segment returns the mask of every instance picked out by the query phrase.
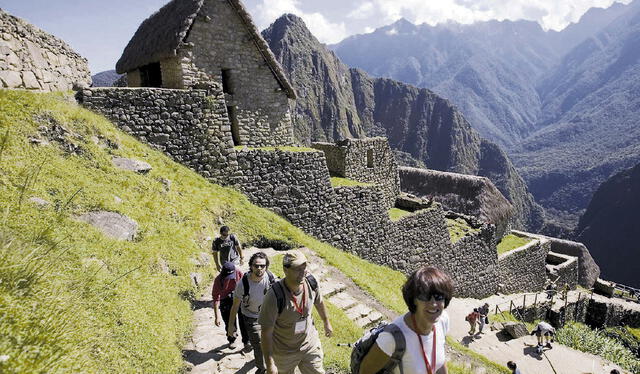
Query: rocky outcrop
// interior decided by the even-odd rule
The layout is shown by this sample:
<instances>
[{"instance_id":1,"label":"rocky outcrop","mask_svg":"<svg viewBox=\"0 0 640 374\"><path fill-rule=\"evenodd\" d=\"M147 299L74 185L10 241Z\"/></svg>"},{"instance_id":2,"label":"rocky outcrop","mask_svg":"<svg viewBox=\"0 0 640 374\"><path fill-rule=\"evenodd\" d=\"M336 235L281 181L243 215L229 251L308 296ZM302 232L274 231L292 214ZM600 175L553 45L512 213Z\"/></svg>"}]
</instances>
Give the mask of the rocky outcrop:
<instances>
[{"instance_id":1,"label":"rocky outcrop","mask_svg":"<svg viewBox=\"0 0 640 374\"><path fill-rule=\"evenodd\" d=\"M78 220L89 224L99 230L106 236L113 239L130 241L134 240L137 234L138 225L135 221L128 217L115 212L99 211L90 212L77 217Z\"/></svg>"},{"instance_id":2,"label":"rocky outcrop","mask_svg":"<svg viewBox=\"0 0 640 374\"><path fill-rule=\"evenodd\" d=\"M2 33L0 37L0 88L16 88L46 91L57 91L70 90L75 87L87 87L92 83L86 59L82 57L74 51L63 41L47 33L19 18L13 16L0 9L0 29Z\"/></svg>"},{"instance_id":3,"label":"rocky outcrop","mask_svg":"<svg viewBox=\"0 0 640 374\"><path fill-rule=\"evenodd\" d=\"M471 127L464 117L451 103L426 89L421 89L389 79L373 79L361 70L348 68L310 33L301 19L293 15L284 15L262 33L275 55L285 69L298 94L294 118L294 133L298 142L331 141L349 137L386 136L392 148L404 156L400 162L408 158L415 160L413 164L424 165L431 169L484 176L488 177L515 207L516 227L525 227L531 230L537 230L543 222L543 212L528 193L524 183L505 154L494 144L483 139Z\"/></svg>"},{"instance_id":4,"label":"rocky outcrop","mask_svg":"<svg viewBox=\"0 0 640 374\"><path fill-rule=\"evenodd\" d=\"M578 240L586 244L602 270L602 278L635 287L640 288L640 278L638 274L638 263L640 263L640 255L637 235L640 231L640 163L634 167L617 174L601 185L595 193L585 213L580 219L577 231Z\"/></svg>"}]
</instances>

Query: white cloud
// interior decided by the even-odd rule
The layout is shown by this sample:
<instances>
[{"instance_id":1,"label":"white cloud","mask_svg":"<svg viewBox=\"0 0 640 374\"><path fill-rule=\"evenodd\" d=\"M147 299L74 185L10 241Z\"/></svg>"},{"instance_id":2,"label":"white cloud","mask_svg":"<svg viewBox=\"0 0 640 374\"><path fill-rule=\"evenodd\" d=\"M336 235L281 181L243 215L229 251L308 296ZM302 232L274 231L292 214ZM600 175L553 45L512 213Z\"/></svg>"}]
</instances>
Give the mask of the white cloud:
<instances>
[{"instance_id":1,"label":"white cloud","mask_svg":"<svg viewBox=\"0 0 640 374\"><path fill-rule=\"evenodd\" d=\"M388 35L397 35L398 33L397 29L395 28L393 28L389 30L385 33Z\"/></svg>"},{"instance_id":2,"label":"white cloud","mask_svg":"<svg viewBox=\"0 0 640 374\"><path fill-rule=\"evenodd\" d=\"M288 13L294 14L302 18L312 34L324 43L336 43L348 36L347 30L344 22L334 23L328 20L325 16L318 12L313 12L309 13L301 11L299 1L295 0L262 0L256 7L255 18L259 28L261 29L265 28L283 14Z\"/></svg>"},{"instance_id":3,"label":"white cloud","mask_svg":"<svg viewBox=\"0 0 640 374\"><path fill-rule=\"evenodd\" d=\"M617 0L502 0L404 0L400 2L396 0L369 0L362 3L346 16L353 20L368 19L380 26L391 23L403 17L417 24L425 23L433 25L448 21L454 21L466 24L480 21L508 19L512 20L525 19L539 22L543 28L559 30L576 21L591 7L608 7ZM620 0L626 4L632 0Z\"/></svg>"}]
</instances>

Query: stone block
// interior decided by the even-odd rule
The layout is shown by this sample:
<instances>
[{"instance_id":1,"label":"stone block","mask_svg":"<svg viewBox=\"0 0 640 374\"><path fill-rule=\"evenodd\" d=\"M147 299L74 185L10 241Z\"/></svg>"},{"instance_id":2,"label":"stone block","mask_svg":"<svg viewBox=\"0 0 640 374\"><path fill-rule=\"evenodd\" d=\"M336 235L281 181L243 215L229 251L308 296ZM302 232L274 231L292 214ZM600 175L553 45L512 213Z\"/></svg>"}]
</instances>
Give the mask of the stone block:
<instances>
[{"instance_id":1,"label":"stone block","mask_svg":"<svg viewBox=\"0 0 640 374\"><path fill-rule=\"evenodd\" d=\"M24 71L22 74L22 78L24 85L25 88L30 89L40 89L41 87L35 75L32 71Z\"/></svg>"},{"instance_id":2,"label":"stone block","mask_svg":"<svg viewBox=\"0 0 640 374\"><path fill-rule=\"evenodd\" d=\"M328 301L330 302L339 308L344 310L352 307L357 304L357 300L350 295L345 292L341 292L329 298Z\"/></svg>"},{"instance_id":3,"label":"stone block","mask_svg":"<svg viewBox=\"0 0 640 374\"><path fill-rule=\"evenodd\" d=\"M115 212L99 211L93 211L77 217L78 220L89 224L101 231L108 237L118 240L126 240L131 241L136 237L138 225L137 222L128 217Z\"/></svg>"},{"instance_id":4,"label":"stone block","mask_svg":"<svg viewBox=\"0 0 640 374\"><path fill-rule=\"evenodd\" d=\"M0 80L2 83L3 87L8 88L16 88L22 86L23 81L19 72L3 70L4 71L0 71Z\"/></svg>"},{"instance_id":5,"label":"stone block","mask_svg":"<svg viewBox=\"0 0 640 374\"><path fill-rule=\"evenodd\" d=\"M529 335L529 333L524 323L512 322L508 322L504 324L504 329L512 338L516 339Z\"/></svg>"}]
</instances>

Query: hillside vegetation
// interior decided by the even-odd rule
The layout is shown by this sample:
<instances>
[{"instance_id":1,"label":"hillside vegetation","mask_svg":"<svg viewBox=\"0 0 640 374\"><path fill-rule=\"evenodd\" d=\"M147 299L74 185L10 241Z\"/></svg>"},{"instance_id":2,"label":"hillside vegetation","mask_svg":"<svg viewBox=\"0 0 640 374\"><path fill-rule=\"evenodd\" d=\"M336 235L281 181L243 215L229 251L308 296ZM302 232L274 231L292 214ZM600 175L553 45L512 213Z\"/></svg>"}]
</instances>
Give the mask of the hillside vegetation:
<instances>
[{"instance_id":1,"label":"hillside vegetation","mask_svg":"<svg viewBox=\"0 0 640 374\"><path fill-rule=\"evenodd\" d=\"M0 311L0 352L8 358L0 363L0 372L151 372L160 373L177 372L183 366L181 348L191 328L192 314L189 300L198 291L191 281L191 273L198 271L204 275L203 285L208 283L215 270L210 265L199 268L193 261L208 251L215 221L220 217L246 241L282 241L327 251L327 246L307 236L277 215L253 205L237 191L211 184L201 177L119 131L103 118L78 107L62 94L39 94L1 90L0 95L0 127L2 136L0 158L0 197L2 209L0 236ZM117 212L136 220L140 227L135 241L117 241L109 239L96 229L75 219L80 214L97 210ZM113 156L130 157L150 163L153 168L146 176L117 169L111 162ZM52 132L65 133L64 137L51 137L48 144L37 145L34 140ZM46 207L31 201L32 196L51 202ZM171 181L169 190L163 179Z\"/></svg>"},{"instance_id":2,"label":"hillside vegetation","mask_svg":"<svg viewBox=\"0 0 640 374\"><path fill-rule=\"evenodd\" d=\"M36 94L27 92L0 90L0 280L0 353L0 373L44 372L49 373L70 372L167 373L183 371L182 347L191 330L192 316L190 300L208 284L215 272L212 266L195 261L209 251L210 239L221 218L247 243L283 242L288 246L307 246L389 308L403 314L405 307L399 290L405 278L404 274L368 262L311 238L272 212L256 207L237 191L215 185L120 131L102 117L80 108L65 94ZM349 349L336 347L336 343L354 341L363 331L329 302L328 306L336 334L332 339L321 338L326 349L325 365L342 372L348 368ZM118 212L135 220L140 225L134 241L118 241L108 238L96 229L77 220L77 215L96 210ZM153 168L147 175L117 169L111 162L114 156L135 158L150 163ZM504 371L500 367L469 351L469 359L493 372ZM464 364L450 363L450 373L470 373ZM199 289L191 280L193 272L200 272L203 276Z\"/></svg>"}]
</instances>

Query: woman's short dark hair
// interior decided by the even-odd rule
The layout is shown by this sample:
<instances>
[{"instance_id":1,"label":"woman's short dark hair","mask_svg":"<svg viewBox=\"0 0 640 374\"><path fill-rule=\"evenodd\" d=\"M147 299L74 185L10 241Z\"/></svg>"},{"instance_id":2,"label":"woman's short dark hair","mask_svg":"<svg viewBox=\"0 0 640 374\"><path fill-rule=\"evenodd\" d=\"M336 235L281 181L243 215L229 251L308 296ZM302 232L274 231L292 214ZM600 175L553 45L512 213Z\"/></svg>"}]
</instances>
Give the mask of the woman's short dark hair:
<instances>
[{"instance_id":1,"label":"woman's short dark hair","mask_svg":"<svg viewBox=\"0 0 640 374\"><path fill-rule=\"evenodd\" d=\"M507 363L507 367L512 370L516 369L517 367L516 363L512 361L508 361Z\"/></svg>"},{"instance_id":2,"label":"woman's short dark hair","mask_svg":"<svg viewBox=\"0 0 640 374\"><path fill-rule=\"evenodd\" d=\"M269 266L270 262L268 256L263 252L256 252L250 257L249 261L249 265L251 268L254 264L256 259L265 259L266 261L267 269Z\"/></svg>"},{"instance_id":3,"label":"woman's short dark hair","mask_svg":"<svg viewBox=\"0 0 640 374\"><path fill-rule=\"evenodd\" d=\"M430 295L435 293L439 293L445 297L445 307L448 306L453 294L454 290L453 282L449 275L437 268L429 266L426 266L413 272L409 277L403 286L402 291L403 297L408 308L411 313L415 313L417 308L414 300L420 295Z\"/></svg>"},{"instance_id":4,"label":"woman's short dark hair","mask_svg":"<svg viewBox=\"0 0 640 374\"><path fill-rule=\"evenodd\" d=\"M221 226L220 231L221 234L225 232L229 232L229 227L225 225L223 226Z\"/></svg>"}]
</instances>

